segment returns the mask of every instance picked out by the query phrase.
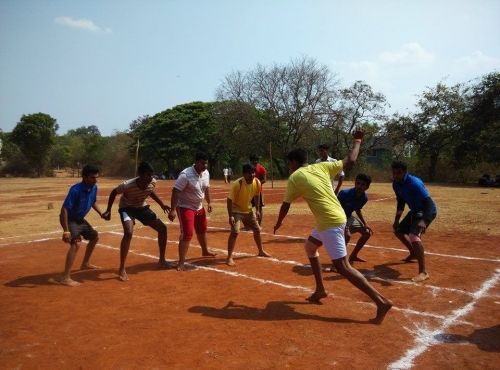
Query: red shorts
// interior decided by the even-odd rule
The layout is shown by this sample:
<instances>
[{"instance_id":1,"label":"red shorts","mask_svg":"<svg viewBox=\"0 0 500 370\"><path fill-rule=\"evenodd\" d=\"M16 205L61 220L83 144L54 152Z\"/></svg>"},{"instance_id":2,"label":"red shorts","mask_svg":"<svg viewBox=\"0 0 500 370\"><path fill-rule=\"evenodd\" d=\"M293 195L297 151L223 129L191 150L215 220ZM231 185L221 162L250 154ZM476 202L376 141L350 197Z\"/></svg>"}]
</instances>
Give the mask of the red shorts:
<instances>
[{"instance_id":1,"label":"red shorts","mask_svg":"<svg viewBox=\"0 0 500 370\"><path fill-rule=\"evenodd\" d=\"M206 233L207 229L207 220L206 215L204 207L197 211L191 209L178 207L176 209L180 224L180 240L185 241L190 241L193 236L193 230L196 230L196 234L201 234Z\"/></svg>"}]
</instances>

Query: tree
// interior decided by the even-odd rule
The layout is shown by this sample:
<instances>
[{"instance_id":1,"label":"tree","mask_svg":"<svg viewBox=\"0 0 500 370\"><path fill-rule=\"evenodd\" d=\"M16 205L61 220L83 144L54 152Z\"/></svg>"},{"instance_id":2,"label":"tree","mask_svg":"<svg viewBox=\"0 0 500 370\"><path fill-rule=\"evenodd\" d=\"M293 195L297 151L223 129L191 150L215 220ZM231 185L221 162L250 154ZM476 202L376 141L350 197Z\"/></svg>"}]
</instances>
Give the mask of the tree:
<instances>
[{"instance_id":1,"label":"tree","mask_svg":"<svg viewBox=\"0 0 500 370\"><path fill-rule=\"evenodd\" d=\"M28 115L23 115L12 132L12 142L18 146L27 160L28 164L38 177L45 173L51 149L54 144L58 126L56 120L47 114L40 113Z\"/></svg>"},{"instance_id":2,"label":"tree","mask_svg":"<svg viewBox=\"0 0 500 370\"><path fill-rule=\"evenodd\" d=\"M456 167L462 167L471 163L479 163L484 162L498 165L500 161L500 73L494 72L483 76L478 83L470 88L470 93L467 97L467 110L469 114L465 117L459 137L458 142L453 152Z\"/></svg>"},{"instance_id":3,"label":"tree","mask_svg":"<svg viewBox=\"0 0 500 370\"><path fill-rule=\"evenodd\" d=\"M216 161L222 144L219 139L216 125L213 120L214 103L193 102L186 104L180 105L156 114L141 124L131 126L131 134L133 138L140 140L140 155L143 160L148 160L157 168L164 168L166 164L170 170L179 168L192 163L195 150L205 151L209 156L211 162Z\"/></svg>"},{"instance_id":4,"label":"tree","mask_svg":"<svg viewBox=\"0 0 500 370\"><path fill-rule=\"evenodd\" d=\"M279 153L274 163L279 166L278 170L283 174L284 170L282 160L288 150L305 143L307 138L312 135L335 98L335 90L336 82L332 74L326 66L319 66L315 60L304 57L300 59L291 61L288 65L275 65L270 68L259 65L253 70L246 73L240 72L235 72L227 76L217 92L217 100L244 103L254 107L262 113L262 118L267 121L262 125L266 145L270 140ZM258 142L261 136L252 139Z\"/></svg>"}]
</instances>

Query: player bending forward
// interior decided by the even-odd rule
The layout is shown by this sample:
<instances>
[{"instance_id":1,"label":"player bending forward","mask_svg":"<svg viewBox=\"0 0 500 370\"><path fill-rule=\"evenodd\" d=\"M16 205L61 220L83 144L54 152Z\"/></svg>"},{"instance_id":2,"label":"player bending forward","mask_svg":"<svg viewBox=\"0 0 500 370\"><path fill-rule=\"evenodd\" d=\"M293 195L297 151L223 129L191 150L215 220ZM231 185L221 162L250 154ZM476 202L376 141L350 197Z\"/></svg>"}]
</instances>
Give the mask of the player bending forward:
<instances>
[{"instance_id":1,"label":"player bending forward","mask_svg":"<svg viewBox=\"0 0 500 370\"><path fill-rule=\"evenodd\" d=\"M288 164L291 174L288 180L284 201L281 206L278 218L274 227L275 234L280 227L289 210L291 202L299 197L303 198L307 203L315 218L316 224L304 246L315 278L316 286L315 292L307 299L313 303L319 303L321 299L327 296L323 283L318 251L319 247L324 244L333 264L339 273L347 278L349 282L366 294L373 300L377 307L376 317L369 321L377 324L381 324L393 303L372 287L363 275L349 264L344 237L344 232L346 221L346 216L338 200L331 190L332 189L330 179L344 169L349 169L356 161L364 132L358 129L354 134L354 142L352 150L346 158L341 161L331 162L324 162L308 166L306 152L301 149L292 150L287 156Z\"/></svg>"}]
</instances>

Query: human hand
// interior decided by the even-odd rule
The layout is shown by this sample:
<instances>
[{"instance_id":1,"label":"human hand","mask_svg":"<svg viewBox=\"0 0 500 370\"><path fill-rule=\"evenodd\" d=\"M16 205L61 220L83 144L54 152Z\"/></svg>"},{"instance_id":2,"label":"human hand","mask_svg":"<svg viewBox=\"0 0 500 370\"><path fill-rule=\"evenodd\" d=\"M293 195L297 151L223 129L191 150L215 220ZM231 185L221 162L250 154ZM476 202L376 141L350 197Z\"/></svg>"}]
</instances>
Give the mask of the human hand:
<instances>
[{"instance_id":1,"label":"human hand","mask_svg":"<svg viewBox=\"0 0 500 370\"><path fill-rule=\"evenodd\" d=\"M105 211L105 212L101 214L101 218L102 218L108 221L111 219L111 212L109 211Z\"/></svg>"},{"instance_id":2,"label":"human hand","mask_svg":"<svg viewBox=\"0 0 500 370\"><path fill-rule=\"evenodd\" d=\"M176 216L175 209L170 209L169 213L168 214L168 218L172 223L175 220Z\"/></svg>"},{"instance_id":3,"label":"human hand","mask_svg":"<svg viewBox=\"0 0 500 370\"><path fill-rule=\"evenodd\" d=\"M209 214L210 213L211 213L213 209L212 208L211 204L208 204L207 209Z\"/></svg>"},{"instance_id":4,"label":"human hand","mask_svg":"<svg viewBox=\"0 0 500 370\"><path fill-rule=\"evenodd\" d=\"M71 241L71 234L68 230L68 232L63 232L62 239L62 241L66 243L70 243Z\"/></svg>"},{"instance_id":5,"label":"human hand","mask_svg":"<svg viewBox=\"0 0 500 370\"><path fill-rule=\"evenodd\" d=\"M235 224L235 220L233 216L230 216L229 218L229 222L230 226L234 226Z\"/></svg>"},{"instance_id":6,"label":"human hand","mask_svg":"<svg viewBox=\"0 0 500 370\"><path fill-rule=\"evenodd\" d=\"M424 220L420 220L417 226L419 230L419 234L421 234L425 233L427 225L426 225Z\"/></svg>"},{"instance_id":7,"label":"human hand","mask_svg":"<svg viewBox=\"0 0 500 370\"><path fill-rule=\"evenodd\" d=\"M353 135L354 139L359 139L360 141L363 137L365 133L364 129L363 129L360 127L356 127L354 133L353 131Z\"/></svg>"}]
</instances>

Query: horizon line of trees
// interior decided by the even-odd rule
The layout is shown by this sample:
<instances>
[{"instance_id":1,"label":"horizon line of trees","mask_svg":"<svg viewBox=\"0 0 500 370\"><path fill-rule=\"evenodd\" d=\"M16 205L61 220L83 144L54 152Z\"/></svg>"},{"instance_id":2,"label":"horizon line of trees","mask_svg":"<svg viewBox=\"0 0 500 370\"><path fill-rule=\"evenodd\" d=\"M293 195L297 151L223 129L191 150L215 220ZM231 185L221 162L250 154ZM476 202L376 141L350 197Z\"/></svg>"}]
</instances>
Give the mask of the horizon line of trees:
<instances>
[{"instance_id":1,"label":"horizon line of trees","mask_svg":"<svg viewBox=\"0 0 500 370\"><path fill-rule=\"evenodd\" d=\"M57 136L58 125L56 119L45 113L23 115L11 133L1 131L0 174L16 176L48 176L57 168L71 168L77 173L86 162L98 165L106 176L130 176L134 174L137 145L140 159L148 161L162 174L173 175L192 163L195 150L203 150L209 155L212 176L219 177L224 166L231 166L238 174L242 163L247 162L250 154L257 154L277 179L287 176L286 153L296 147L304 147L314 162L317 144L328 143L335 158L344 158L351 144L351 133L355 127L363 127L366 132L359 161L353 171L363 171L379 177L388 178L390 162L395 158L407 161L412 172L429 181L465 183L475 181L482 173L499 172L500 152L500 73L495 71L474 80L449 86L442 82L427 88L418 97L415 112L388 116L386 112L388 105L385 96L363 81L358 81L347 87L341 87L335 75L325 66L319 65L314 59L303 57L284 65L258 66L248 71L237 71L227 75L217 90L215 102L194 102L178 105L151 116L140 116L130 123L127 131L104 137L95 125L83 126Z\"/></svg>"}]
</instances>

